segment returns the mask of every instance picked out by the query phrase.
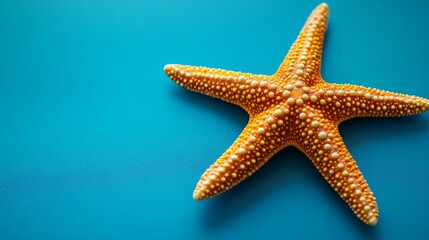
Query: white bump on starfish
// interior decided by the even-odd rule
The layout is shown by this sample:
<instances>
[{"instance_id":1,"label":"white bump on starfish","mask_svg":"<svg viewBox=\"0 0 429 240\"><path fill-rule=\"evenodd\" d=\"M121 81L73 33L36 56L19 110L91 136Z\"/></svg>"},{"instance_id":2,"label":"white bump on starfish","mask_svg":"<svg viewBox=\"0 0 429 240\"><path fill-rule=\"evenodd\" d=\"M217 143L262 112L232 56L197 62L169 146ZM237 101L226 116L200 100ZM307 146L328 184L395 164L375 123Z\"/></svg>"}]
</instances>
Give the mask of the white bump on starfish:
<instances>
[{"instance_id":1,"label":"white bump on starfish","mask_svg":"<svg viewBox=\"0 0 429 240\"><path fill-rule=\"evenodd\" d=\"M303 94L302 97L303 100L307 101L309 98L308 94Z\"/></svg>"},{"instance_id":2,"label":"white bump on starfish","mask_svg":"<svg viewBox=\"0 0 429 240\"><path fill-rule=\"evenodd\" d=\"M289 90L285 90L283 93L284 98L285 97L289 97L291 93Z\"/></svg>"},{"instance_id":3,"label":"white bump on starfish","mask_svg":"<svg viewBox=\"0 0 429 240\"><path fill-rule=\"evenodd\" d=\"M278 88L278 85L276 84L270 84L269 89L274 90Z\"/></svg>"},{"instance_id":4,"label":"white bump on starfish","mask_svg":"<svg viewBox=\"0 0 429 240\"><path fill-rule=\"evenodd\" d=\"M246 153L246 150L243 148L239 148L238 150L238 154L242 155Z\"/></svg>"},{"instance_id":5,"label":"white bump on starfish","mask_svg":"<svg viewBox=\"0 0 429 240\"><path fill-rule=\"evenodd\" d=\"M328 138L327 137L327 136L326 132L322 131L320 133L319 131L318 137L323 140L324 139Z\"/></svg>"},{"instance_id":6,"label":"white bump on starfish","mask_svg":"<svg viewBox=\"0 0 429 240\"><path fill-rule=\"evenodd\" d=\"M319 127L319 122L317 121L312 121L311 125L314 129L315 128Z\"/></svg>"}]
</instances>

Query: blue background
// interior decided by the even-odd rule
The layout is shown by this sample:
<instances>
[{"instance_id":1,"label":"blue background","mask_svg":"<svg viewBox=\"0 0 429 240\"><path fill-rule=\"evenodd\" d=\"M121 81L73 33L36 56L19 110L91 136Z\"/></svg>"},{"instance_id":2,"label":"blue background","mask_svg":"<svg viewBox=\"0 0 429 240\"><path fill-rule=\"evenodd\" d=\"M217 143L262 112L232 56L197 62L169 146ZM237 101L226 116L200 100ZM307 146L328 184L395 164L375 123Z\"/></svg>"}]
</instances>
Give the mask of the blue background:
<instances>
[{"instance_id":1,"label":"blue background","mask_svg":"<svg viewBox=\"0 0 429 240\"><path fill-rule=\"evenodd\" d=\"M191 1L124 0L112 1L2 0L0 4L0 239L255 239L260 238L323 239L428 239L429 204L429 163L427 155L429 134L429 113L406 118L356 119L343 123L340 128L344 140L377 197L381 219L376 227L369 227L362 223L328 185L307 158L296 149L288 148L282 151L250 178L235 188L215 198L199 202L192 199L192 191L204 170L218 158L236 138L246 124L248 117L239 107L182 89L167 78L162 67L168 63L199 65L256 73L271 74L275 71L298 34L307 17L320 1ZM322 74L328 82L349 83L420 96L429 98L427 67L429 52L429 5L423 1L329 1L330 17L324 51Z\"/></svg>"}]
</instances>

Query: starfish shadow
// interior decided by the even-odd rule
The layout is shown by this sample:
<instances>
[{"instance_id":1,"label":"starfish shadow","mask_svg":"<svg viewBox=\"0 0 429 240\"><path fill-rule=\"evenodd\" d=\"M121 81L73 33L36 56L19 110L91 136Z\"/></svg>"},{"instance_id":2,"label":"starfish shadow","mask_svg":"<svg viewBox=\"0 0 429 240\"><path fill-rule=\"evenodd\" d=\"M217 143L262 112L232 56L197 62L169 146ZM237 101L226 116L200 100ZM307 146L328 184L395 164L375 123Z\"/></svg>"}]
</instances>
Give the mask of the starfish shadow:
<instances>
[{"instance_id":1,"label":"starfish shadow","mask_svg":"<svg viewBox=\"0 0 429 240\"><path fill-rule=\"evenodd\" d=\"M302 162L306 157L295 148L286 148L274 156L259 170L247 179L236 186L232 189L214 198L207 207L205 215L207 219L203 223L205 228L210 229L215 229L241 214L245 212L272 192L280 188L287 188L297 171L305 171L306 168L311 167L311 162L307 160Z\"/></svg>"},{"instance_id":2,"label":"starfish shadow","mask_svg":"<svg viewBox=\"0 0 429 240\"><path fill-rule=\"evenodd\" d=\"M238 106L231 104L215 98L208 97L202 94L195 92L190 91L182 88L174 88L172 91L174 95L177 95L177 98L190 103L195 107L202 111L217 115L226 116L225 119L230 121L232 123L237 125L237 127L243 127L247 124L249 116L243 109Z\"/></svg>"}]
</instances>

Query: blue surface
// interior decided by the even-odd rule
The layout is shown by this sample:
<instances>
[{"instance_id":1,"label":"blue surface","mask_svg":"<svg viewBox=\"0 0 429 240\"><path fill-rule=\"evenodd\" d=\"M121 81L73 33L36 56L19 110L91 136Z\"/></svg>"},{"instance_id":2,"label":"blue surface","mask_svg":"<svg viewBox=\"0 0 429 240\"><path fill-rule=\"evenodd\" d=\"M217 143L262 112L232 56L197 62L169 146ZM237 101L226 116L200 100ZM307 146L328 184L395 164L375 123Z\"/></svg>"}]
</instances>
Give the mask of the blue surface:
<instances>
[{"instance_id":1,"label":"blue surface","mask_svg":"<svg viewBox=\"0 0 429 240\"><path fill-rule=\"evenodd\" d=\"M340 130L348 147L377 197L380 211L380 221L376 227L369 227L362 223L328 185L306 157L296 149L288 148L278 154L253 176L235 188L213 199L197 202L192 199L193 189L203 171L220 156L239 134L247 122L247 114L238 107L182 89L167 78L162 67L168 63L198 65L267 74L275 71L298 34L307 17L319 1L185 1L128 0L108 1L2 0L0 8L0 239L256 239L260 238L325 239L428 239L429 204L429 163L427 155L429 134L429 113L406 118L356 119L342 124ZM428 3L404 1L329 1L330 16L323 60L323 76L328 82L350 83L421 96L429 98L427 66L429 53Z\"/></svg>"}]
</instances>

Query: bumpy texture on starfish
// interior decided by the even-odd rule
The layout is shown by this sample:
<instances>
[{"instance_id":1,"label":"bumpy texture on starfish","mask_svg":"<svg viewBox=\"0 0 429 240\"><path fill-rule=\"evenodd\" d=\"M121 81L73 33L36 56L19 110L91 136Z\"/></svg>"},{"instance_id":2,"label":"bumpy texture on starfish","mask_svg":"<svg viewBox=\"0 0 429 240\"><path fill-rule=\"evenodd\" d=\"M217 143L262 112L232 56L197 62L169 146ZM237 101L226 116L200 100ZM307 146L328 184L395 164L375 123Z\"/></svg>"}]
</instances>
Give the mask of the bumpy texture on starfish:
<instances>
[{"instance_id":1,"label":"bumpy texture on starfish","mask_svg":"<svg viewBox=\"0 0 429 240\"><path fill-rule=\"evenodd\" d=\"M427 99L352 85L326 83L320 76L322 48L328 17L328 8L326 4L321 4L312 12L298 37L276 73L272 76L260 75L200 67L177 65L166 65L164 69L168 76L181 86L214 97L239 105L247 111L250 116L248 124L233 144L202 176L194 192L194 198L198 200L213 197L231 188L254 173L276 153L287 146L295 146L308 156L322 175L362 221L370 225L375 225L378 221L378 208L374 196L345 145L339 133L338 126L342 121L356 117L377 116L403 116L417 114L429 109L429 103Z\"/></svg>"}]
</instances>

